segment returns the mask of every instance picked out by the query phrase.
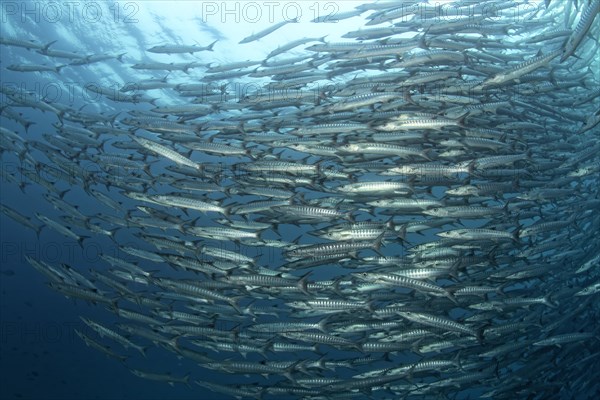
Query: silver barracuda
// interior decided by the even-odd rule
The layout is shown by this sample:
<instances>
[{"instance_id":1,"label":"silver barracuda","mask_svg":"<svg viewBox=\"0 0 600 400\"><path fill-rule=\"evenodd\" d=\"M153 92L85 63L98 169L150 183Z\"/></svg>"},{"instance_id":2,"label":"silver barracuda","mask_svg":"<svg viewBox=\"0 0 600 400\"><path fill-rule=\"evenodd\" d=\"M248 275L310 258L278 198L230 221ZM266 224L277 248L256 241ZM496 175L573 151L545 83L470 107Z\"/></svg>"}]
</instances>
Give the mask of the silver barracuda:
<instances>
[{"instance_id":1,"label":"silver barracuda","mask_svg":"<svg viewBox=\"0 0 600 400\"><path fill-rule=\"evenodd\" d=\"M186 166L197 169L202 167L188 158L167 147L153 141L139 137L132 137L135 141L145 148L153 152L171 160L180 165Z\"/></svg>"},{"instance_id":2,"label":"silver barracuda","mask_svg":"<svg viewBox=\"0 0 600 400\"><path fill-rule=\"evenodd\" d=\"M214 44L218 41L215 41L210 44L206 46L190 45L165 45L155 46L147 50L148 52L157 53L169 54L186 53L192 54L196 52L203 51L213 51Z\"/></svg>"},{"instance_id":3,"label":"silver barracuda","mask_svg":"<svg viewBox=\"0 0 600 400\"><path fill-rule=\"evenodd\" d=\"M43 317L69 331L69 315L76 311L83 318L75 333L90 350L123 364L130 372L116 386L103 383L103 366L91 379L102 386L101 397L148 397L136 381L159 397L181 397L180 388L196 398L281 399L594 399L598 397L600 296L600 128L599 0L496 0L466 1L387 0L371 2L272 3L268 2L142 2L102 6L97 23L85 25L79 18L52 20L52 3L18 9L22 2L2 2L0 113L0 276L3 287L2 316L18 315L28 328L42 309L36 296L46 289L74 304L46 302ZM33 346L46 362L29 369L31 353L10 351L24 347L9 322L1 344L6 365L0 397L36 397L34 390L18 383L32 371L67 382L58 386L36 379L38 392L52 398L85 391L70 374L86 356L73 358L66 369L53 356L59 349L65 362L74 352L69 340ZM43 279L30 279L23 262Z\"/></svg>"},{"instance_id":4,"label":"silver barracuda","mask_svg":"<svg viewBox=\"0 0 600 400\"><path fill-rule=\"evenodd\" d=\"M259 32L253 34L241 40L238 44L243 44L258 40L268 35L286 25L289 23L297 22L297 18L292 20L284 20L276 24L274 24L263 30Z\"/></svg>"}]
</instances>

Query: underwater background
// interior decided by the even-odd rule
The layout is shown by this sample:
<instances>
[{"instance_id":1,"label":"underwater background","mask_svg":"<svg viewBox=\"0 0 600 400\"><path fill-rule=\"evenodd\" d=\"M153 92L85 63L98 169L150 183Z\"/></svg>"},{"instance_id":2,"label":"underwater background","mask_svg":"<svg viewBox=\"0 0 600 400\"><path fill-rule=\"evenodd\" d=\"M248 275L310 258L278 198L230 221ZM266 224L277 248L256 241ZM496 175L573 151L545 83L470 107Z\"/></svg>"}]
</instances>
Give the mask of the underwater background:
<instances>
[{"instance_id":1,"label":"underwater background","mask_svg":"<svg viewBox=\"0 0 600 400\"><path fill-rule=\"evenodd\" d=\"M600 200L598 196L600 79L598 1L569 1L401 2L208 2L204 1L62 2L1 2L0 57L2 124L0 215L0 397L8 399L126 399L333 398L532 398L591 399L600 394L598 321ZM120 334L145 350L126 347L102 335L80 316L114 330L123 323L169 337L165 343L120 329ZM195 323L159 314L157 305L141 305L141 297L162 303L166 312L188 312L204 320ZM148 270L150 277L107 262L105 254ZM452 195L446 191L468 186L482 190L485 184L497 185L495 191ZM121 307L160 320L158 325L117 314ZM117 353L110 356L85 344L76 330ZM195 334L168 327L185 324L219 330ZM123 249L141 249L165 258L157 263ZM305 350L274 352L275 344L316 346ZM201 202L191 206L174 205L173 193ZM318 328L255 324L323 322ZM394 189L362 187L365 182L396 182ZM305 37L307 41L272 57L272 51ZM221 144L219 148L193 147L193 141ZM243 208L261 201L274 201L254 211ZM278 24L279 28L256 39L251 36ZM132 370L159 374L144 380ZM226 68L227 64L249 60L257 63ZM173 45L170 55L159 52L161 45ZM437 254L420 245L438 243ZM431 203L395 203L398 198ZM224 393L226 387L250 393ZM239 228L253 222L267 227ZM196 350L195 358L177 351ZM207 265L185 266L192 259ZM397 339L411 329L411 339Z\"/></svg>"}]
</instances>

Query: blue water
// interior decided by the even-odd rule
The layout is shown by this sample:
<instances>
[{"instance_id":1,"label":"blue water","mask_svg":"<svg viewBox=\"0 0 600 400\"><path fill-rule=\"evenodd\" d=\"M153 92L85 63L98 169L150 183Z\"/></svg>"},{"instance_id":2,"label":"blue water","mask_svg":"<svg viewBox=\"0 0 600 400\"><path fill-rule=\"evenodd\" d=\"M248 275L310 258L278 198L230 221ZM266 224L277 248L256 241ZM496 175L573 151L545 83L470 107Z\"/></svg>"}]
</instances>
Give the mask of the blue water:
<instances>
[{"instance_id":1,"label":"blue water","mask_svg":"<svg viewBox=\"0 0 600 400\"><path fill-rule=\"evenodd\" d=\"M289 8L285 3L273 8L258 7L259 14L252 14L254 9L242 3L175 1L113 2L89 2L67 5L54 2L8 2L1 3L2 35L45 43L57 39L52 48L89 54L108 53L115 54L126 53L123 64L112 60L84 66L64 67L59 76L48 73L21 73L5 70L11 63L62 64L66 59L50 58L22 48L1 46L1 84L36 93L38 99L62 103L77 109L85 104L84 112L103 112L110 114L123 110L153 108L147 104L114 103L84 89L86 84L94 83L117 90L125 84L152 77L163 77L167 72L134 70L128 67L137 62L182 62L223 63L263 58L273 49L298 37L331 35L331 40L355 24L323 27L312 24L311 31L291 25L263 39L259 44L236 45L241 39L287 17L283 14L285 5L290 19L295 18L298 8ZM31 268L25 260L26 255L55 264L63 262L84 270L107 266L99 257L100 250L114 256L118 250L110 240L96 237L85 241L83 250L51 229L43 228L39 240L34 233L3 215L0 219L1 263L0 290L0 398L51 399L228 399L191 383L192 389L179 384L173 386L134 377L123 364L87 347L74 333L74 328L90 334L90 329L79 319L80 315L107 323L116 321L113 315L102 308L66 298L46 287L46 278ZM224 375L200 369L190 359L177 360L170 352L154 350L148 351L148 360L134 353L128 362L131 367L181 376L193 371L193 378L224 384L230 383ZM3 181L0 191L1 202L32 217L34 211L52 217L61 215L41 197L45 190L33 184L27 185L23 193L14 185ZM207 45L218 39L213 52L201 52L194 55L166 55L145 53L144 49L157 45L175 43ZM52 131L51 124L58 122L54 115L20 107L24 117L35 122L29 131L29 137L35 138ZM110 211L96 202L89 204L89 197L75 187L64 198L87 214ZM290 3L291 7L298 5L304 21L332 11L331 6ZM18 158L4 154L1 166L8 174L19 167ZM23 128L13 121L2 118L2 126L23 133ZM175 70L168 78L188 83L191 77ZM335 9L350 9L355 4L338 4ZM161 98L159 105L168 104L168 99ZM133 261L134 257L122 254L124 258ZM123 352L115 343L114 350ZM124 234L119 241L126 241Z\"/></svg>"},{"instance_id":2,"label":"blue water","mask_svg":"<svg viewBox=\"0 0 600 400\"><path fill-rule=\"evenodd\" d=\"M340 41L341 34L362 27L363 20L357 17L334 24L291 24L258 42L246 45L237 45L241 39L274 23L300 15L305 22L333 11L342 12L351 9L358 2L277 3L272 19L264 3L256 3L261 14L255 17L253 9L242 2L147 1L143 2L84 2L67 11L64 4L48 2L5 2L1 4L2 35L45 42L56 40L56 49L94 53L126 54L123 63L111 60L81 67L65 66L58 76L51 73L19 73L6 70L6 66L13 63L62 63L63 59L52 59L22 48L0 46L2 84L33 92L40 98L77 108L87 105L82 111L112 113L134 109L147 110L154 106L147 104L116 103L84 90L86 84L95 83L118 90L123 84L151 77L162 77L167 73L132 70L129 65L139 62L177 62L224 63L252 59L261 60L273 49L299 37L319 37L328 34L327 41ZM99 235L84 241L84 248L45 227L38 238L35 233L2 214L0 221L0 399L228 399L191 383L191 389L181 384L170 385L134 377L124 365L85 345L75 334L73 328L88 332L89 328L79 319L80 315L109 324L118 320L102 306L94 306L67 298L47 287L46 278L29 266L25 259L27 255L55 264L66 263L82 270L106 268L106 263L98 257L100 252L115 255L120 253L112 241ZM146 359L130 350L129 367L181 376L191 372L193 378L223 384L231 383L226 375L199 368L193 361L184 358L177 360L171 352L151 349ZM18 186L3 180L0 192L0 202L33 217L35 211L54 218L62 214L42 197L45 189L32 184L19 191ZM217 39L214 52L167 56L145 53L144 49L160 44L175 43L207 45ZM51 133L57 119L53 114L22 108L23 116L36 122L29 130L29 138L41 138L42 133ZM75 188L64 197L70 204L77 205L84 214L110 213L110 209L90 199L81 189ZM18 169L20 162L14 154L4 154L0 166L7 174ZM262 254L260 259L268 265L282 263L280 251L274 250L269 254ZM175 71L168 75L175 82L189 82L199 76L192 71L189 75ZM1 118L2 126L24 134L23 128L13 121ZM293 226L285 226L280 231L285 237L295 237L299 233ZM123 246L138 239L120 231L118 240ZM329 279L331 273L313 274L310 279ZM156 104L163 105L178 99L161 97ZM250 248L249 255L256 256L258 249ZM120 254L126 259L133 260L132 256ZM166 92L152 91L149 96Z\"/></svg>"}]
</instances>

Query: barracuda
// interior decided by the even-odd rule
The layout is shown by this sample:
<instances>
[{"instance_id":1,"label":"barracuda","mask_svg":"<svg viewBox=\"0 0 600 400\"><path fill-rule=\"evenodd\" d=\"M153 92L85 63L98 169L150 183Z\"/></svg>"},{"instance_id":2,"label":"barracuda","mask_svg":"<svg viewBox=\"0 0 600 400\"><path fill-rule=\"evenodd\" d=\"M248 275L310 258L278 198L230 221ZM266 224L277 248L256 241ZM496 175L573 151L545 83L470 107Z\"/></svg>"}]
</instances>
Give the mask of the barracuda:
<instances>
[{"instance_id":1,"label":"barracuda","mask_svg":"<svg viewBox=\"0 0 600 400\"><path fill-rule=\"evenodd\" d=\"M187 166L195 169L199 169L202 167L198 164L186 157L167 147L160 144L143 138L137 137L132 137L135 141L145 148L155 153L160 155L173 161L179 165Z\"/></svg>"},{"instance_id":2,"label":"barracuda","mask_svg":"<svg viewBox=\"0 0 600 400\"><path fill-rule=\"evenodd\" d=\"M299 279L296 280L279 276L254 274L252 275L231 275L227 277L227 281L237 285L250 286L255 286L262 287L260 286L273 287L283 287L294 286L304 293L310 295L308 291L307 284L308 273Z\"/></svg>"},{"instance_id":3,"label":"barracuda","mask_svg":"<svg viewBox=\"0 0 600 400\"><path fill-rule=\"evenodd\" d=\"M382 200L378 200L367 202L367 204L372 206L392 209L397 210L402 210L406 212L413 212L417 211L420 212L432 208L440 207L444 204L436 200L416 199L384 199Z\"/></svg>"},{"instance_id":4,"label":"barracuda","mask_svg":"<svg viewBox=\"0 0 600 400\"><path fill-rule=\"evenodd\" d=\"M273 207L273 209L285 215L290 215L301 218L331 219L352 219L352 216L348 213L334 209L320 207L287 205Z\"/></svg>"},{"instance_id":5,"label":"barracuda","mask_svg":"<svg viewBox=\"0 0 600 400\"><path fill-rule=\"evenodd\" d=\"M253 41L258 40L268 35L278 29L279 29L289 23L293 23L298 22L298 18L293 19L286 19L276 24L274 24L263 30L259 32L253 34L241 40L239 43L240 44L248 43Z\"/></svg>"},{"instance_id":6,"label":"barracuda","mask_svg":"<svg viewBox=\"0 0 600 400\"><path fill-rule=\"evenodd\" d=\"M117 342L126 348L130 347L138 350L141 354L145 356L145 348L138 345L132 342L123 336L116 332L96 322L86 318L80 317L85 324L95 331L102 337L107 337Z\"/></svg>"},{"instance_id":7,"label":"barracuda","mask_svg":"<svg viewBox=\"0 0 600 400\"><path fill-rule=\"evenodd\" d=\"M578 47L581 43L590 29L595 19L600 11L600 1L596 0L590 0L587 4L575 29L571 34L565 43L562 52L560 61L561 63L565 61L574 54Z\"/></svg>"},{"instance_id":8,"label":"barracuda","mask_svg":"<svg viewBox=\"0 0 600 400\"><path fill-rule=\"evenodd\" d=\"M239 240L248 238L249 239L257 239L259 236L257 232L253 232L245 231L239 229L220 227L202 227L194 226L186 229L187 232L191 234L196 236L215 239L220 240Z\"/></svg>"},{"instance_id":9,"label":"barracuda","mask_svg":"<svg viewBox=\"0 0 600 400\"><path fill-rule=\"evenodd\" d=\"M494 207L459 206L455 207L450 206L450 207L433 208L428 210L423 211L424 214L439 217L466 218L477 218L490 217L490 216L506 214L507 210L503 208Z\"/></svg>"},{"instance_id":10,"label":"barracuda","mask_svg":"<svg viewBox=\"0 0 600 400\"><path fill-rule=\"evenodd\" d=\"M190 45L167 45L155 46L147 50L148 52L157 53L171 54L182 53L187 53L192 54L196 52L203 51L213 51L214 44L218 41L215 41L210 44L206 46Z\"/></svg>"},{"instance_id":11,"label":"barracuda","mask_svg":"<svg viewBox=\"0 0 600 400\"><path fill-rule=\"evenodd\" d=\"M540 55L525 61L517 65L508 71L502 72L486 80L482 83L482 87L502 85L506 84L514 80L518 80L522 76L542 67L561 54L562 50L559 49L551 52L545 55Z\"/></svg>"},{"instance_id":12,"label":"barracuda","mask_svg":"<svg viewBox=\"0 0 600 400\"><path fill-rule=\"evenodd\" d=\"M486 240L497 241L510 240L518 242L518 230L512 233L490 229L472 229L467 228L463 229L457 229L438 233L437 235L444 238L468 240Z\"/></svg>"},{"instance_id":13,"label":"barracuda","mask_svg":"<svg viewBox=\"0 0 600 400\"><path fill-rule=\"evenodd\" d=\"M345 253L347 254L366 249L372 249L378 252L381 245L382 236L375 241L361 241L357 242L351 241L341 242L329 244L320 244L304 246L285 252L286 257L291 259L309 256L316 256L328 254L338 254Z\"/></svg>"},{"instance_id":14,"label":"barracuda","mask_svg":"<svg viewBox=\"0 0 600 400\"><path fill-rule=\"evenodd\" d=\"M182 208L195 210L203 212L215 212L223 214L228 214L228 209L215 204L210 203L196 199L181 196L169 195L155 195L150 197L152 201L158 204Z\"/></svg>"},{"instance_id":15,"label":"barracuda","mask_svg":"<svg viewBox=\"0 0 600 400\"><path fill-rule=\"evenodd\" d=\"M360 154L364 154L389 155L401 157L418 157L430 160L429 156L424 151L419 148L415 148L381 143L371 143L373 144L364 143L362 144L351 144L343 146L340 149L341 153Z\"/></svg>"},{"instance_id":16,"label":"barracuda","mask_svg":"<svg viewBox=\"0 0 600 400\"><path fill-rule=\"evenodd\" d=\"M402 317L408 320L436 328L442 329L465 334L479 338L480 334L477 331L466 325L461 324L448 318L435 315L403 311L397 313Z\"/></svg>"},{"instance_id":17,"label":"barracuda","mask_svg":"<svg viewBox=\"0 0 600 400\"><path fill-rule=\"evenodd\" d=\"M349 193L357 195L375 195L388 193L401 194L413 193L413 189L410 184L399 182L389 182L383 181L381 182L360 182L343 185L337 188L337 190L343 193Z\"/></svg>"},{"instance_id":18,"label":"barracuda","mask_svg":"<svg viewBox=\"0 0 600 400\"><path fill-rule=\"evenodd\" d=\"M8 289L20 275L19 254L60 295L73 299L82 315L93 312L86 303L99 306L98 323L87 319L78 334L89 347L127 364L133 374L166 386L198 380L202 397L314 399L361 398L597 398L598 326L600 199L598 121L598 0L482 0L477 4L464 0L438 5L422 0L390 0L358 4L342 2L311 6L295 21L274 14L228 31L218 18L199 22L196 9L164 13L152 2L139 2L135 16L145 23L142 31L126 24L112 37L105 15L89 30L76 19L28 30L9 6L2 20L2 38L0 130L2 263L0 277ZM70 84L87 78L84 96L60 96L52 89ZM13 397L29 394L18 388L19 362L3 382ZM117 390L107 385L104 395L139 397L127 383ZM24 313L7 288L2 308ZM213 37L203 45L186 43L189 37ZM61 247L60 255L46 252L50 240ZM251 20L254 9L248 1L240 10ZM14 335L6 335L6 348L19 347ZM219 46L223 37L249 44ZM69 372L49 359L67 383ZM144 360L145 346L152 347L153 360ZM243 38L251 24L260 32ZM59 323L64 310L48 314ZM35 32L51 34L56 46ZM117 43L125 46L117 52L105 52ZM36 290L37 279L20 288ZM166 39L163 46L138 46ZM40 389L52 397L52 384ZM449 21L448 10L461 15ZM328 37L308 36L320 30Z\"/></svg>"},{"instance_id":19,"label":"barracuda","mask_svg":"<svg viewBox=\"0 0 600 400\"><path fill-rule=\"evenodd\" d=\"M440 117L435 119L421 119L417 118L409 119L401 119L393 120L383 125L376 126L375 129L382 131L416 130L428 129L431 130L441 130L448 127L463 127L461 120L454 120Z\"/></svg>"},{"instance_id":20,"label":"barracuda","mask_svg":"<svg viewBox=\"0 0 600 400\"><path fill-rule=\"evenodd\" d=\"M450 292L439 286L403 275L399 274L372 273L364 272L354 275L358 278L369 282L380 283L410 288L426 294L430 294L436 296L441 296L446 297L455 302L456 301Z\"/></svg>"}]
</instances>

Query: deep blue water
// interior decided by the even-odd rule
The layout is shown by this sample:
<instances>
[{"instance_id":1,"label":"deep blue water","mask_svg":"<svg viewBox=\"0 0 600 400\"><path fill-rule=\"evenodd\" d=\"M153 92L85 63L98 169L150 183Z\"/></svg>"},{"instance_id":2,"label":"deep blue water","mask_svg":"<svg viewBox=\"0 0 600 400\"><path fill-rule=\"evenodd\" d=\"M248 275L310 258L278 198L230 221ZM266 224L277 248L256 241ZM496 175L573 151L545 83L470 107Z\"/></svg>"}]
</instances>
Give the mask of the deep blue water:
<instances>
[{"instance_id":1,"label":"deep blue water","mask_svg":"<svg viewBox=\"0 0 600 400\"><path fill-rule=\"evenodd\" d=\"M90 334L89 328L79 319L80 315L108 323L116 319L102 307L89 305L82 301L74 301L52 291L45 285L46 279L30 267L23 256L27 255L54 263L64 262L85 270L107 264L99 258L99 249L110 255L118 251L110 240L86 240L83 250L51 229L44 229L39 237L3 215L0 221L1 250L0 303L0 398L53 399L170 399L228 398L205 390L191 383L191 389L183 385L169 385L137 378L122 364L86 346L74 333L74 328ZM269 22L263 18L237 32L245 21L231 14L223 25L220 14L202 19L199 2L90 2L74 5L70 12L63 3L37 2L2 2L2 35L44 42L57 39L56 48L84 53L127 53L124 65L115 60L80 68L63 70L59 76L44 74L20 74L4 69L8 64L21 62L61 64L61 59L50 59L25 49L0 46L2 69L1 84L36 93L40 97L78 107L86 103L86 113L99 109L112 112L131 109L131 104L113 102L110 106L93 93L86 93L82 88L89 83L98 83L117 89L127 82L136 82L142 74L145 78L164 76L160 73L138 73L128 65L142 60L143 49L166 43L207 44L219 38L218 52L210 54L211 60L222 62L248 59L227 51L228 42L239 41L249 29L259 25L261 30ZM147 360L133 353L130 366L179 375L194 372L194 378L227 384L227 377L205 370L199 375L197 366L187 359L178 360L166 352L149 351ZM1 202L32 216L34 210L46 215L58 215L42 197L43 191L35 185L27 185L23 194L16 186L3 181L0 191ZM23 109L24 117L36 121L29 132L33 138L51 130L51 124L57 123L56 117L47 113ZM86 204L88 197L75 189L64 199L93 214L98 203ZM1 168L10 173L19 165L18 158L4 155ZM1 126L18 131L23 129L3 117ZM189 61L205 58L184 56L180 59ZM137 105L137 109L149 109L148 105ZM171 14L165 18L165 10L172 10ZM184 10L195 10L195 16Z\"/></svg>"},{"instance_id":2,"label":"deep blue water","mask_svg":"<svg viewBox=\"0 0 600 400\"><path fill-rule=\"evenodd\" d=\"M218 39L215 51L170 57L150 55L156 61L174 61L225 62L264 58L269 51L293 39L305 36L318 37L331 31L328 41L337 42L341 33L360 28L363 22L359 17L309 31L304 27L289 26L254 44L244 46L236 45L240 39L267 26L270 21L264 16L253 23L240 9L221 15L219 9L224 3L179 1L171 2L87 2L89 9L76 7L71 16L56 3L32 2L2 2L2 35L46 42L57 39L56 48L87 53L126 53L123 64L113 60L82 67L64 67L61 73L25 74L6 70L6 65L14 63L62 63L21 48L1 46L1 84L35 92L38 96L78 108L86 103L85 112L100 111L110 113L134 109L149 110L152 105L117 103L87 93L81 88L93 82L116 88L144 77L162 77L162 72L138 72L128 67L133 63L150 61L143 50L163 43L208 44ZM106 263L99 258L99 253L118 254L118 249L112 241L99 235L84 241L84 248L45 227L38 238L35 233L2 214L0 221L0 399L227 399L191 383L191 389L181 384L170 385L137 378L122 364L86 346L74 333L74 328L89 332L79 315L110 324L118 319L101 305L95 306L67 298L47 288L46 279L29 266L25 259L27 255L55 264L67 263L83 270L106 268ZM129 367L183 376L191 371L193 378L224 384L230 383L227 376L199 368L191 360L175 358L172 353L154 348L148 352L147 358L130 351ZM33 184L25 185L23 190L3 179L0 191L0 202L34 218L34 211L53 217L60 215L42 196L45 190ZM43 133L51 133L57 120L53 114L21 108L24 117L36 122L29 130L29 138L40 138ZM77 205L84 214L109 213L109 209L95 201L91 203L83 191L75 187L64 197L70 204ZM314 17L315 9L329 10L333 3L342 12L359 3L349 2L334 3L316 2L312 7L306 3L300 6L304 16ZM4 154L1 166L7 174L17 170L20 164L15 154ZM280 251L259 255L266 265L282 263ZM168 75L181 82L188 82L198 75L173 72ZM2 126L24 134L23 127L2 117ZM287 225L279 231L285 237L296 237L299 231ZM119 237L121 244L138 239L121 231ZM311 279L327 279L331 275L327 271L311 275ZM386 248L388 252L401 251L399 246ZM167 104L172 99L160 98L159 105ZM256 249L250 248L249 255L257 256ZM275 14L274 22L279 22L282 16ZM54 6L62 11L56 16Z\"/></svg>"}]
</instances>

